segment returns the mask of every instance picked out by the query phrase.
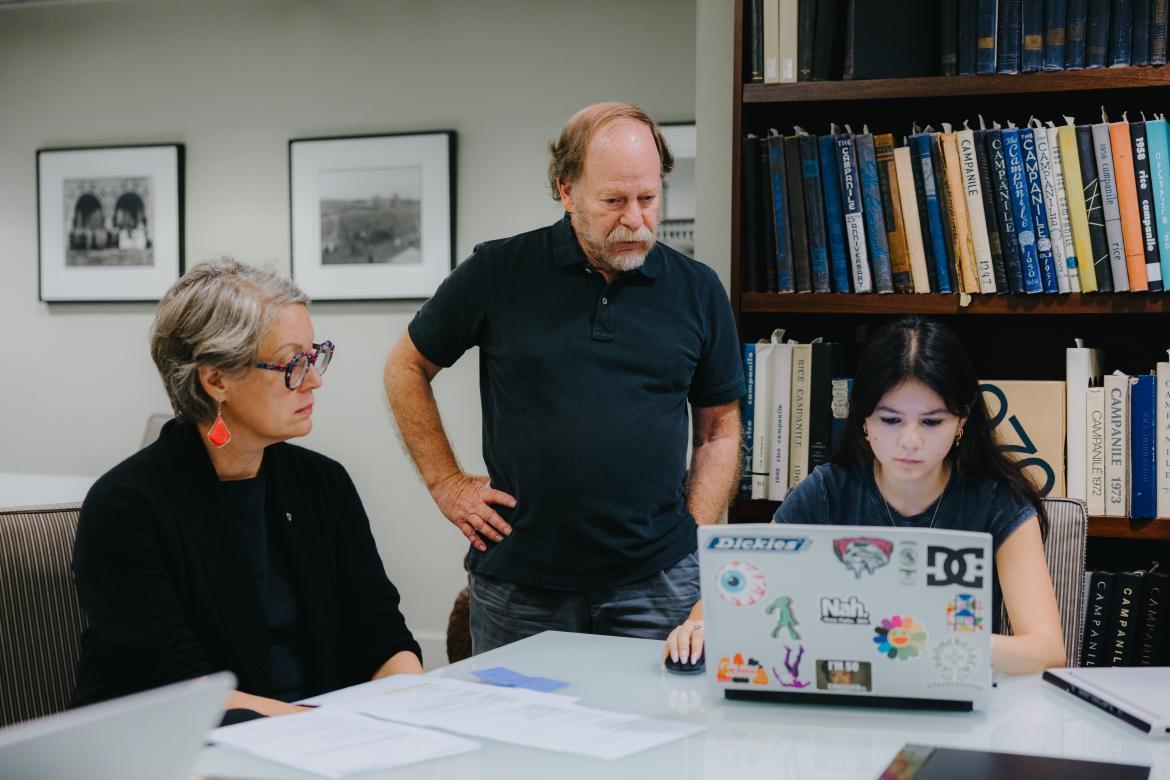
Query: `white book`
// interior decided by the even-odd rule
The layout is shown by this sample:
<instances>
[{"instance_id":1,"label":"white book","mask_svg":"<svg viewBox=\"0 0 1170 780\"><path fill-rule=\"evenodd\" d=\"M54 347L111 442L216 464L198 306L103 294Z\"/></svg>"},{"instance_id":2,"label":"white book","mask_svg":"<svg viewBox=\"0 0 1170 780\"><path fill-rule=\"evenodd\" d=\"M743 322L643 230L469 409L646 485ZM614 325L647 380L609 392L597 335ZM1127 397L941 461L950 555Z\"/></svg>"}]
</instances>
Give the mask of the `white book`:
<instances>
[{"instance_id":1,"label":"white book","mask_svg":"<svg viewBox=\"0 0 1170 780\"><path fill-rule=\"evenodd\" d=\"M1086 439L1085 452L1086 494L1085 498L1089 514L1095 516L1105 516L1105 399L1103 387L1090 387L1085 390L1086 423L1085 428Z\"/></svg>"},{"instance_id":2,"label":"white book","mask_svg":"<svg viewBox=\"0 0 1170 780\"><path fill-rule=\"evenodd\" d=\"M1086 433L1085 391L1088 387L1100 384L1102 359L1101 350L1085 348L1082 339L1076 338L1074 347L1066 349L1066 467L1067 495L1072 498L1086 499L1085 451Z\"/></svg>"},{"instance_id":3,"label":"white book","mask_svg":"<svg viewBox=\"0 0 1170 780\"><path fill-rule=\"evenodd\" d=\"M1170 518L1170 362L1158 362L1156 369L1157 386L1156 393L1156 421L1157 425L1155 438L1156 456L1156 474L1157 518Z\"/></svg>"},{"instance_id":4,"label":"white book","mask_svg":"<svg viewBox=\"0 0 1170 780\"><path fill-rule=\"evenodd\" d=\"M1075 243L1071 227L1067 196L1063 173L1063 162L1059 152L1058 129L1050 124L1047 130L1048 147L1050 151L1052 172L1056 186L1057 216L1059 220L1069 278L1070 292L1081 292L1079 269L1080 260L1076 257Z\"/></svg>"},{"instance_id":5,"label":"white book","mask_svg":"<svg viewBox=\"0 0 1170 780\"><path fill-rule=\"evenodd\" d=\"M1118 194L1112 157L1110 136L1107 122L1092 125L1092 135L1098 172L1100 194L1114 288L1114 292L1126 292L1130 290L1123 237Z\"/></svg>"},{"instance_id":6,"label":"white book","mask_svg":"<svg viewBox=\"0 0 1170 780\"><path fill-rule=\"evenodd\" d=\"M778 61L780 0L763 0L762 18L763 26L762 34L764 53L764 83L779 83L779 66Z\"/></svg>"},{"instance_id":7,"label":"white book","mask_svg":"<svg viewBox=\"0 0 1170 780\"><path fill-rule=\"evenodd\" d=\"M756 346L755 363L753 433L753 446L751 470L752 474L752 499L766 499L768 495L768 485L771 468L768 424L771 412L771 368L772 342L768 340L761 340Z\"/></svg>"},{"instance_id":8,"label":"white book","mask_svg":"<svg viewBox=\"0 0 1170 780\"><path fill-rule=\"evenodd\" d=\"M797 81L797 54L798 0L763 0L764 83L791 83Z\"/></svg>"},{"instance_id":9,"label":"white book","mask_svg":"<svg viewBox=\"0 0 1170 780\"><path fill-rule=\"evenodd\" d=\"M993 293L997 292L987 226L973 132L970 128L956 131L956 139L960 165L961 178L966 198L966 204L975 262L975 270L978 276L980 293Z\"/></svg>"},{"instance_id":10,"label":"white book","mask_svg":"<svg viewBox=\"0 0 1170 780\"><path fill-rule=\"evenodd\" d=\"M1126 516L1128 493L1128 423L1129 377L1119 371L1104 376L1105 398L1105 483L1105 516Z\"/></svg>"},{"instance_id":11,"label":"white book","mask_svg":"<svg viewBox=\"0 0 1170 780\"><path fill-rule=\"evenodd\" d=\"M1069 273L1065 251L1065 242L1059 215L1060 209L1057 199L1057 187L1053 170L1054 148L1049 145L1047 130L1036 121L1033 126L1033 134L1041 189L1044 202L1059 293L1070 293Z\"/></svg>"},{"instance_id":12,"label":"white book","mask_svg":"<svg viewBox=\"0 0 1170 780\"><path fill-rule=\"evenodd\" d=\"M894 159L899 191L899 196L910 264L912 282L914 293L930 293L930 287L914 180L911 153L909 147L899 147L894 149Z\"/></svg>"},{"instance_id":13,"label":"white book","mask_svg":"<svg viewBox=\"0 0 1170 780\"><path fill-rule=\"evenodd\" d=\"M769 434L769 455L770 471L768 479L767 498L774 501L782 501L787 492L790 478L789 458L791 433L791 392L793 343L773 343L770 372L772 377L771 386L770 411L767 430Z\"/></svg>"},{"instance_id":14,"label":"white book","mask_svg":"<svg viewBox=\"0 0 1170 780\"><path fill-rule=\"evenodd\" d=\"M789 477L788 488L793 488L808 475L809 455L809 432L811 393L811 366L812 344L795 344L792 351L791 388L791 413L789 459Z\"/></svg>"}]
</instances>

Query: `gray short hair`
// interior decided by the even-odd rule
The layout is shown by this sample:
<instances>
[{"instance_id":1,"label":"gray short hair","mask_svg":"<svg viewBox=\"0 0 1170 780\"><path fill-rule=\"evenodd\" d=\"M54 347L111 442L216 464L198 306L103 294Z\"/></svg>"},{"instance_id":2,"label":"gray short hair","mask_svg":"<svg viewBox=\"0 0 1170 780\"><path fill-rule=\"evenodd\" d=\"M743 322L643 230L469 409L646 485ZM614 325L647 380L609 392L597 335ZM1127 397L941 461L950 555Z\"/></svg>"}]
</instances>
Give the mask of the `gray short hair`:
<instances>
[{"instance_id":1,"label":"gray short hair","mask_svg":"<svg viewBox=\"0 0 1170 780\"><path fill-rule=\"evenodd\" d=\"M177 418L189 423L208 423L217 415L217 405L204 390L198 375L198 366L205 365L216 368L228 375L238 374L257 361L260 342L276 319L280 308L290 304L307 304L309 299L293 282L272 270L249 266L229 257L195 266L172 285L159 303L150 335L150 349Z\"/></svg>"}]
</instances>

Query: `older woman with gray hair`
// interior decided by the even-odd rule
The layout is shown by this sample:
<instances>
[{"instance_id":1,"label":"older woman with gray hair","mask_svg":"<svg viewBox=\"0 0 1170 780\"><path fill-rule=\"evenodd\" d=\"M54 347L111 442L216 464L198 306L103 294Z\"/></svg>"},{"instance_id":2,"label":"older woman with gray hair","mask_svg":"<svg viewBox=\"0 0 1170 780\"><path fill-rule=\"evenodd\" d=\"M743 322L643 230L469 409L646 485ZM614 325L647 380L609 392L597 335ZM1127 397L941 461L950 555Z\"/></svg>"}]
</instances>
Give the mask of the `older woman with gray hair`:
<instances>
[{"instance_id":1,"label":"older woman with gray hair","mask_svg":"<svg viewBox=\"0 0 1170 780\"><path fill-rule=\"evenodd\" d=\"M89 624L83 636L74 704L85 704L222 670L231 670L240 682L227 707L242 710L228 720L298 711L288 702L393 673L421 673L420 651L399 610L399 594L387 577L356 489L342 465L286 441L310 433L315 395L334 351L331 341L316 342L305 295L284 277L230 260L197 266L173 285L159 304L150 338L151 351L176 414L156 442L114 467L95 484L83 503L73 558L77 586Z\"/></svg>"}]
</instances>

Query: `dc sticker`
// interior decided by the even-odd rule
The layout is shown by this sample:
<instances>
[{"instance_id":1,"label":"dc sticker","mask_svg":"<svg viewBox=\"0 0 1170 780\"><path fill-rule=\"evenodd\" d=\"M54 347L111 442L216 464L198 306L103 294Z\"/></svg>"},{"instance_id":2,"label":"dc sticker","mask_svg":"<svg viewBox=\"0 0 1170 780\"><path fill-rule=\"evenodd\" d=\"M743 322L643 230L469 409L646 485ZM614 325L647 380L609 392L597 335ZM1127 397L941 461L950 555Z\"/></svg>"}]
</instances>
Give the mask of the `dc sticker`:
<instances>
[{"instance_id":1,"label":"dc sticker","mask_svg":"<svg viewBox=\"0 0 1170 780\"><path fill-rule=\"evenodd\" d=\"M945 547L932 545L928 547L927 555L926 584L930 586L948 586L952 585L969 588L982 588L984 584L985 565L983 549L979 548L964 548L955 550Z\"/></svg>"},{"instance_id":2,"label":"dc sticker","mask_svg":"<svg viewBox=\"0 0 1170 780\"><path fill-rule=\"evenodd\" d=\"M877 569L885 566L889 563L893 549L893 544L885 539L866 537L852 537L832 540L835 555L859 580L863 573L873 574Z\"/></svg>"},{"instance_id":3,"label":"dc sticker","mask_svg":"<svg viewBox=\"0 0 1170 780\"><path fill-rule=\"evenodd\" d=\"M767 593L767 581L765 575L750 562L737 560L725 564L719 571L717 577L717 589L722 598L736 606L746 606L754 604Z\"/></svg>"}]
</instances>

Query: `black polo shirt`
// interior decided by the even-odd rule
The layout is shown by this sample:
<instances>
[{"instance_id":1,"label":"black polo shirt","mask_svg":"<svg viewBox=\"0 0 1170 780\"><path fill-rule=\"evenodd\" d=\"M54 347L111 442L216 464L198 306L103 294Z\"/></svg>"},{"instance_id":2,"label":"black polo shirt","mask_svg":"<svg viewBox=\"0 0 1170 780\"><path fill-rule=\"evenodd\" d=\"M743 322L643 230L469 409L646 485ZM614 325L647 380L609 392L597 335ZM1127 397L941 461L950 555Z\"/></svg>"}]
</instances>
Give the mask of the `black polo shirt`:
<instances>
[{"instance_id":1,"label":"black polo shirt","mask_svg":"<svg viewBox=\"0 0 1170 780\"><path fill-rule=\"evenodd\" d=\"M483 553L470 549L470 570L522 584L562 590L589 590L631 583L678 562L696 548L695 524L686 507L683 486L688 438L687 401L701 408L737 401L745 389L733 316L725 291L712 269L658 242L639 270L620 274L609 284L587 263L567 217L552 226L481 245L453 271L410 323L409 333L420 354L440 366L451 366L468 348L479 346L484 457L493 487L514 495L516 509L497 508L513 527L513 534Z\"/></svg>"}]
</instances>

